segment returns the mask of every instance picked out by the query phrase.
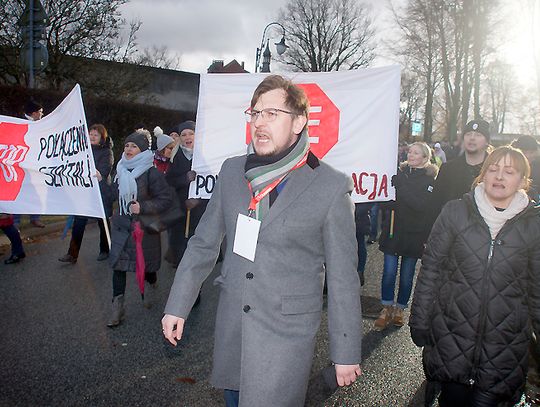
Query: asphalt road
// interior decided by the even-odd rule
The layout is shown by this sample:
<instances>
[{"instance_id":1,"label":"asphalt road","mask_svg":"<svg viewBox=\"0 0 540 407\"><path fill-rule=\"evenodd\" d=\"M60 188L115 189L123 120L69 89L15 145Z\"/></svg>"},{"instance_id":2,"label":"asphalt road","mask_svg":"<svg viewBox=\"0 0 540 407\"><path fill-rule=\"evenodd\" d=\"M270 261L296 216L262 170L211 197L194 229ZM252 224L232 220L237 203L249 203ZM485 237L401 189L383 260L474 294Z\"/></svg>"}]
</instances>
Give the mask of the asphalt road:
<instances>
[{"instance_id":1,"label":"asphalt road","mask_svg":"<svg viewBox=\"0 0 540 407\"><path fill-rule=\"evenodd\" d=\"M175 270L164 264L158 276L159 285L154 307L149 310L143 308L134 277L129 279L126 295L126 321L114 330L106 327L111 299L111 271L106 262L97 262L98 238L96 225L89 225L77 265L59 263L56 259L67 251L68 241L61 241L57 232L26 245L27 258L19 264L8 266L0 263L0 360L0 406L224 406L221 392L210 387L207 380L211 367L214 316L218 293L210 278L203 287L201 304L190 315L181 345L174 349L162 339L160 324L162 313ZM373 318L364 317L363 365L364 375L354 385L331 394L321 377L321 370L328 365L328 338L324 313L307 398L306 406L423 406L424 378L421 366L421 354L410 339L408 326L377 332L372 330ZM382 256L375 246L370 246L363 299L366 313L377 312L382 266ZM7 247L2 247L0 254L7 255Z\"/></svg>"}]
</instances>

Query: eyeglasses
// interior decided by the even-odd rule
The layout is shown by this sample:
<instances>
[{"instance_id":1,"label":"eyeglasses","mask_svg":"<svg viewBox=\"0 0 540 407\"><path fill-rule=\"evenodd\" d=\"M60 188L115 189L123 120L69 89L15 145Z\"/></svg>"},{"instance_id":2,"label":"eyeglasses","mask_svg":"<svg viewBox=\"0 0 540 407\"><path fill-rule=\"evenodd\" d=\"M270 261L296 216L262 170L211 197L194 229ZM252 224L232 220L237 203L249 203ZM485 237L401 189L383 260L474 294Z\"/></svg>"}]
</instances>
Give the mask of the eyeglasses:
<instances>
[{"instance_id":1,"label":"eyeglasses","mask_svg":"<svg viewBox=\"0 0 540 407\"><path fill-rule=\"evenodd\" d=\"M283 113L291 115L296 115L295 113L277 108L269 108L259 110L261 111L249 108L244 112L246 116L246 120L248 123L255 122L259 116L266 122L270 122L275 121L279 113Z\"/></svg>"}]
</instances>

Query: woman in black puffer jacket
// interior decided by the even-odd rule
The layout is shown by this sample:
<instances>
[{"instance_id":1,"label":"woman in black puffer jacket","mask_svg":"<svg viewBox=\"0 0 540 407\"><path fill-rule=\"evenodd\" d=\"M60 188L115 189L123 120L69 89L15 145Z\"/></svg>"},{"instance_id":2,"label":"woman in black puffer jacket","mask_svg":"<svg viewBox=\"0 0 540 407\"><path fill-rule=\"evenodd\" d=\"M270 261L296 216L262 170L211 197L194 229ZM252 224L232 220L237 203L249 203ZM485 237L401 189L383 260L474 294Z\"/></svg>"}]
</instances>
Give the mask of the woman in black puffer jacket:
<instances>
[{"instance_id":1,"label":"woman in black puffer jacket","mask_svg":"<svg viewBox=\"0 0 540 407\"><path fill-rule=\"evenodd\" d=\"M497 406L499 402L516 401L525 383L531 325L536 333L540 333L540 224L539 209L533 206L525 192L528 186L530 170L526 159L519 150L506 146L497 149L486 159L473 190L461 199L448 202L438 218L429 237L414 295L410 323L413 341L419 346L424 346L423 359L424 369L428 380L441 382L442 390L439 400L439 406Z\"/></svg>"}]
</instances>

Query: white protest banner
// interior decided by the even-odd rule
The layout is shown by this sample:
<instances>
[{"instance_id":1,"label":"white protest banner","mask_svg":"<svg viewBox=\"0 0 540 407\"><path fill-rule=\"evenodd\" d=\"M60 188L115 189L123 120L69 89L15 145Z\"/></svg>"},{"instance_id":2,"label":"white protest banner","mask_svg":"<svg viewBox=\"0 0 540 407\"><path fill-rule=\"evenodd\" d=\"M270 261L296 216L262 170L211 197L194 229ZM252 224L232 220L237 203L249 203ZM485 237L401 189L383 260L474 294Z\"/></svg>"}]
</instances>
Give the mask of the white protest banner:
<instances>
[{"instance_id":1,"label":"white protest banner","mask_svg":"<svg viewBox=\"0 0 540 407\"><path fill-rule=\"evenodd\" d=\"M319 73L289 73L285 75L305 90L311 104L309 131L312 152L326 163L350 176L354 184L352 197L354 202L383 201L394 199L395 190L390 184L391 177L396 173L397 163L400 90L400 69L397 65L388 67ZM266 74L201 74L193 166L197 174L196 180L190 184L190 197L208 198L211 194L220 168L226 158L245 154L250 139L249 128L246 122L244 112L249 107L253 92Z\"/></svg>"},{"instance_id":2,"label":"white protest banner","mask_svg":"<svg viewBox=\"0 0 540 407\"><path fill-rule=\"evenodd\" d=\"M32 121L0 115L0 213L23 214L65 214L105 218L96 172L79 85L78 84L54 111L38 121Z\"/></svg>"}]
</instances>

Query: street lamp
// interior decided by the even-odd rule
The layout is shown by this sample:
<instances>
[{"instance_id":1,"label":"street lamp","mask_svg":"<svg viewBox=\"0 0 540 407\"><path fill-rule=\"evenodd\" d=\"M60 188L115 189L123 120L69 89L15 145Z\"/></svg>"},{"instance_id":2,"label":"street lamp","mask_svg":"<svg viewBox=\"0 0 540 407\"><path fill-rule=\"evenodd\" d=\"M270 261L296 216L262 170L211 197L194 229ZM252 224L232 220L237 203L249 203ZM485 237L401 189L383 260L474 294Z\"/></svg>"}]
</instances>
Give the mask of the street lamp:
<instances>
[{"instance_id":1,"label":"street lamp","mask_svg":"<svg viewBox=\"0 0 540 407\"><path fill-rule=\"evenodd\" d=\"M270 23L264 28L260 47L256 50L255 73L261 68L261 72L270 72L270 62L271 54L269 46L269 38L266 38L266 48L265 45L265 39L267 30L270 26L274 25L278 25L282 30L282 37L280 41L275 44L278 55L282 55L286 51L288 47L285 42L285 29L282 24L275 22ZM262 66L260 66L260 62L261 52L263 52L263 59ZM262 51L265 46L264 52Z\"/></svg>"}]
</instances>

